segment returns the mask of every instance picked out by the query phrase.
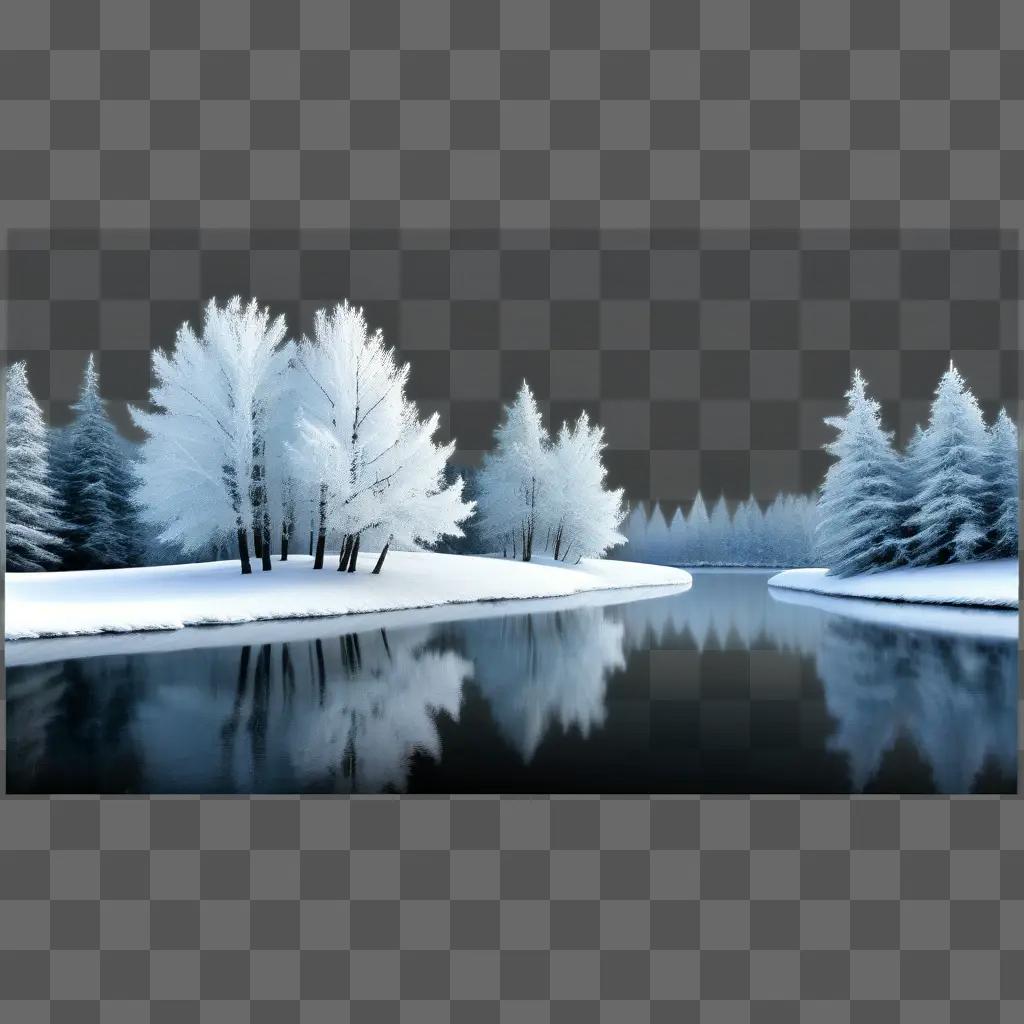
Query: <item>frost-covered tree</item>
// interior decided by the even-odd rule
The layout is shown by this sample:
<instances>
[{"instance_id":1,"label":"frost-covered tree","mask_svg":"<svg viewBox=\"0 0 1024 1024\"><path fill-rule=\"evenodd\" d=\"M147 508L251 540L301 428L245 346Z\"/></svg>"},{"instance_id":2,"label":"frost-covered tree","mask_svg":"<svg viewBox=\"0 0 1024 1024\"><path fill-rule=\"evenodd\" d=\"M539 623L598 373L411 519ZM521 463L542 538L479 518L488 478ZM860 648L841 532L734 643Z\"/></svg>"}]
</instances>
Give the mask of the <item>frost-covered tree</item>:
<instances>
[{"instance_id":1,"label":"frost-covered tree","mask_svg":"<svg viewBox=\"0 0 1024 1024\"><path fill-rule=\"evenodd\" d=\"M629 541L623 557L667 564L737 566L795 567L812 565L816 504L811 496L779 494L764 511L753 496L739 503L731 516L725 500L720 498L709 516L703 497L699 493L686 516L677 508L667 526L660 507L655 506L649 520L641 506L635 506L623 529Z\"/></svg>"},{"instance_id":2,"label":"frost-covered tree","mask_svg":"<svg viewBox=\"0 0 1024 1024\"><path fill-rule=\"evenodd\" d=\"M975 398L952 363L939 382L931 408L928 425L917 439L909 459L915 488L908 505L907 532L903 545L910 565L928 565L971 560L983 552L986 535L986 494L985 465L988 448L988 437L982 415Z\"/></svg>"},{"instance_id":3,"label":"frost-covered tree","mask_svg":"<svg viewBox=\"0 0 1024 1024\"><path fill-rule=\"evenodd\" d=\"M655 502L648 520L646 532L646 560L656 563L662 563L669 560L671 545L668 522L659 502Z\"/></svg>"},{"instance_id":4,"label":"frost-covered tree","mask_svg":"<svg viewBox=\"0 0 1024 1024\"><path fill-rule=\"evenodd\" d=\"M838 436L824 447L836 460L828 469L819 497L817 539L819 553L830 574L842 577L894 566L901 558L902 497L900 459L892 444L892 434L882 428L879 403L868 396L864 379L858 370L846 395L847 415L827 418L826 423L838 431Z\"/></svg>"},{"instance_id":5,"label":"frost-covered tree","mask_svg":"<svg viewBox=\"0 0 1024 1024\"><path fill-rule=\"evenodd\" d=\"M752 496L737 506L732 519L731 542L727 547L724 561L728 564L746 566L763 564L763 514L758 502Z\"/></svg>"},{"instance_id":6,"label":"frost-covered tree","mask_svg":"<svg viewBox=\"0 0 1024 1024\"><path fill-rule=\"evenodd\" d=\"M687 517L681 505L675 509L668 526L669 542L670 546L669 555L672 563L679 564L683 561L689 540Z\"/></svg>"},{"instance_id":7,"label":"frost-covered tree","mask_svg":"<svg viewBox=\"0 0 1024 1024\"><path fill-rule=\"evenodd\" d=\"M584 557L601 557L609 548L622 544L626 538L617 530L624 516L623 490L609 491L605 486L606 470L601 456L605 446L603 427L592 426L585 411L572 426L564 422L554 443L546 454L548 477L543 489L545 500L543 515L547 521L552 553L555 559L575 562Z\"/></svg>"},{"instance_id":8,"label":"frost-covered tree","mask_svg":"<svg viewBox=\"0 0 1024 1024\"><path fill-rule=\"evenodd\" d=\"M141 551L142 539L132 498L135 476L128 449L109 418L102 398L94 357L89 355L78 400L72 407L76 417L61 434L61 440L55 451L54 463L66 526L65 566L70 569L118 568L137 564Z\"/></svg>"},{"instance_id":9,"label":"frost-covered tree","mask_svg":"<svg viewBox=\"0 0 1024 1024\"><path fill-rule=\"evenodd\" d=\"M1016 557L1019 549L1019 464L1020 454L1017 428L1004 409L1001 409L996 420L989 429L987 459L989 539L992 554L998 557Z\"/></svg>"},{"instance_id":10,"label":"frost-covered tree","mask_svg":"<svg viewBox=\"0 0 1024 1024\"><path fill-rule=\"evenodd\" d=\"M321 567L328 532L342 539L338 570L354 572L361 544L365 541L381 548L373 573L379 573L391 543L407 546L435 543L442 536L462 536L460 524L471 514L473 506L462 500L462 479L447 484L443 471L456 445L436 445L433 438L438 426L438 414L421 421L416 406L405 395L410 366L399 363L379 330L371 334L362 310L346 303L315 313L313 338L304 338L297 348L295 363L300 375L301 401L294 452L307 480L312 483L317 497L318 531L316 567Z\"/></svg>"},{"instance_id":11,"label":"frost-covered tree","mask_svg":"<svg viewBox=\"0 0 1024 1024\"><path fill-rule=\"evenodd\" d=\"M503 419L495 429L495 446L485 457L479 475L479 522L482 533L501 547L504 553L528 562L532 558L535 536L546 525L542 520L546 498L544 491L547 475L549 438L533 393L525 379L515 400L505 408Z\"/></svg>"},{"instance_id":12,"label":"frost-covered tree","mask_svg":"<svg viewBox=\"0 0 1024 1024\"><path fill-rule=\"evenodd\" d=\"M682 560L684 564L698 565L706 561L706 548L708 540L709 515L702 495L699 491L689 511L686 522L686 546L682 553Z\"/></svg>"},{"instance_id":13,"label":"frost-covered tree","mask_svg":"<svg viewBox=\"0 0 1024 1024\"><path fill-rule=\"evenodd\" d=\"M706 548L707 554L707 564L712 565L729 565L728 554L726 549L730 542L731 520L727 503L724 496L720 496L711 509L709 519Z\"/></svg>"},{"instance_id":14,"label":"frost-covered tree","mask_svg":"<svg viewBox=\"0 0 1024 1024\"><path fill-rule=\"evenodd\" d=\"M627 539L627 543L623 552L619 557L633 561L642 561L646 559L646 538L647 516L644 508L641 502L633 505L625 521L623 532Z\"/></svg>"},{"instance_id":15,"label":"frost-covered tree","mask_svg":"<svg viewBox=\"0 0 1024 1024\"><path fill-rule=\"evenodd\" d=\"M11 571L37 571L54 567L60 562L61 534L64 527L59 514L59 499L52 485L47 431L40 408L30 391L25 362L15 362L6 370L6 464L5 527L6 568Z\"/></svg>"},{"instance_id":16,"label":"frost-covered tree","mask_svg":"<svg viewBox=\"0 0 1024 1024\"><path fill-rule=\"evenodd\" d=\"M172 352L153 351L150 401L157 411L130 410L134 422L148 435L142 446L136 501L145 519L163 528L159 538L193 552L212 542L234 536L243 575L251 572L248 539L250 529L258 541L263 570L271 569L271 511L267 487L269 462L283 456L269 435L276 404L286 388L291 346L285 343L285 318L274 318L254 300L244 306L237 296L221 307L212 299L205 310L202 334L198 336L187 322L179 329Z\"/></svg>"}]
</instances>

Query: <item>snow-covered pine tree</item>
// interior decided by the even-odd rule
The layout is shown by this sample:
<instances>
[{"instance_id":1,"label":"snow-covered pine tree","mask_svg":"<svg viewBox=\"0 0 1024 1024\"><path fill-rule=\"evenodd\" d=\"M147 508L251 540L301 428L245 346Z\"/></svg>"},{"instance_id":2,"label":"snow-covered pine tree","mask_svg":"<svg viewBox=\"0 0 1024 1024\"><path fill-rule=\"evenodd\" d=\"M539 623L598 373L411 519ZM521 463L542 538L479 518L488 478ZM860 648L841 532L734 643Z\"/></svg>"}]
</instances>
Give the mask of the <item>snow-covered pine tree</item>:
<instances>
[{"instance_id":1,"label":"snow-covered pine tree","mask_svg":"<svg viewBox=\"0 0 1024 1024\"><path fill-rule=\"evenodd\" d=\"M700 565L706 561L706 551L708 536L709 519L707 509L702 495L699 491L687 515L686 542L686 548L682 554L683 565Z\"/></svg>"},{"instance_id":2,"label":"snow-covered pine tree","mask_svg":"<svg viewBox=\"0 0 1024 1024\"><path fill-rule=\"evenodd\" d=\"M732 521L729 512L727 503L723 494L714 504L710 514L707 534L708 538L706 547L707 555L707 565L729 565L729 550Z\"/></svg>"},{"instance_id":3,"label":"snow-covered pine tree","mask_svg":"<svg viewBox=\"0 0 1024 1024\"><path fill-rule=\"evenodd\" d=\"M54 465L66 525L65 567L71 569L97 569L126 567L137 563L142 542L137 516L131 498L135 480L128 449L107 414L100 390L94 356L90 354L84 372L79 398L72 408L76 417L61 434L61 441L55 452Z\"/></svg>"},{"instance_id":4,"label":"snow-covered pine tree","mask_svg":"<svg viewBox=\"0 0 1024 1024\"><path fill-rule=\"evenodd\" d=\"M546 456L550 441L532 392L525 379L514 401L504 409L503 419L496 429L494 448L485 456L479 475L479 513L481 531L507 554L529 561L532 556L534 542L545 506L544 483Z\"/></svg>"},{"instance_id":5,"label":"snow-covered pine tree","mask_svg":"<svg viewBox=\"0 0 1024 1024\"><path fill-rule=\"evenodd\" d=\"M637 502L631 509L626 519L623 531L627 539L626 547L620 557L633 561L646 561L646 536L647 516L642 503Z\"/></svg>"},{"instance_id":6,"label":"snow-covered pine tree","mask_svg":"<svg viewBox=\"0 0 1024 1024\"><path fill-rule=\"evenodd\" d=\"M381 551L373 572L379 574L390 545L411 546L434 543L443 536L463 536L460 524L472 514L473 504L462 501L462 478L448 484L443 473L456 444L438 445L432 439L439 425L436 413L421 422L417 408L405 395L410 366L399 363L378 329L371 335L362 310L346 303L315 313L313 339L303 338L294 361L304 381L295 452L307 478L323 497L323 515L317 559L322 565L323 545L328 531L343 539L338 570L354 572L362 542L377 544Z\"/></svg>"},{"instance_id":7,"label":"snow-covered pine tree","mask_svg":"<svg viewBox=\"0 0 1024 1024\"><path fill-rule=\"evenodd\" d=\"M179 329L172 352L153 351L150 400L157 412L130 408L133 421L149 435L143 443L135 499L144 519L162 528L161 539L191 552L234 536L243 575L251 572L248 538L249 529L257 531L263 551L263 570L270 569L270 511L264 477L267 461L281 456L267 436L275 404L286 385L291 346L284 343L286 327L283 316L271 321L269 310L260 308L255 300L244 306L237 296L221 307L212 299L205 310L202 335L198 337L187 322Z\"/></svg>"},{"instance_id":8,"label":"snow-covered pine tree","mask_svg":"<svg viewBox=\"0 0 1024 1024\"><path fill-rule=\"evenodd\" d=\"M669 544L666 560L671 564L682 564L685 556L684 552L688 544L688 530L686 516L681 505L677 506L669 522L668 531L668 538Z\"/></svg>"},{"instance_id":9,"label":"snow-covered pine tree","mask_svg":"<svg viewBox=\"0 0 1024 1024\"><path fill-rule=\"evenodd\" d=\"M817 543L821 559L832 575L843 577L893 567L901 558L900 532L902 523L900 459L892 444L892 434L882 429L879 403L868 396L864 377L856 370L850 388L846 393L847 415L827 418L826 423L838 431L838 437L824 447L837 460L828 468L818 501Z\"/></svg>"},{"instance_id":10,"label":"snow-covered pine tree","mask_svg":"<svg viewBox=\"0 0 1024 1024\"><path fill-rule=\"evenodd\" d=\"M1001 409L994 423L989 427L987 462L988 541L992 555L998 557L1017 557L1019 548L1019 466L1020 454L1017 428L1004 409Z\"/></svg>"},{"instance_id":11,"label":"snow-covered pine tree","mask_svg":"<svg viewBox=\"0 0 1024 1024\"><path fill-rule=\"evenodd\" d=\"M610 548L624 543L625 537L617 530L624 516L622 489L609 491L605 486L606 470L601 456L605 446L603 427L592 426L585 411L574 424L563 423L557 438L546 454L548 476L543 489L545 504L541 514L551 535L550 548L554 559L575 562L584 557L600 557Z\"/></svg>"},{"instance_id":12,"label":"snow-covered pine tree","mask_svg":"<svg viewBox=\"0 0 1024 1024\"><path fill-rule=\"evenodd\" d=\"M668 523L659 502L654 502L647 525L646 536L647 561L658 564L664 563L668 557L669 549L669 534Z\"/></svg>"},{"instance_id":13,"label":"snow-covered pine tree","mask_svg":"<svg viewBox=\"0 0 1024 1024\"><path fill-rule=\"evenodd\" d=\"M64 526L59 514L59 500L51 481L47 429L39 406L30 391L25 362L16 362L7 368L5 377L6 443L5 537L6 567L8 571L39 571L57 566L62 543L60 535Z\"/></svg>"},{"instance_id":14,"label":"snow-covered pine tree","mask_svg":"<svg viewBox=\"0 0 1024 1024\"><path fill-rule=\"evenodd\" d=\"M763 514L757 501L751 496L737 506L732 521L731 546L726 559L728 564L743 566L751 566L763 564Z\"/></svg>"},{"instance_id":15,"label":"snow-covered pine tree","mask_svg":"<svg viewBox=\"0 0 1024 1024\"><path fill-rule=\"evenodd\" d=\"M985 464L988 442L984 420L975 398L952 362L940 380L931 408L928 426L917 438L912 451L911 478L917 485L909 503L910 514L906 520L908 534L903 545L910 565L928 565L975 559L983 550L987 531L985 519L986 497Z\"/></svg>"},{"instance_id":16,"label":"snow-covered pine tree","mask_svg":"<svg viewBox=\"0 0 1024 1024\"><path fill-rule=\"evenodd\" d=\"M812 496L805 495L791 496L786 497L792 510L794 534L794 549L789 553L784 565L796 567L807 567L814 565L816 527L817 521L817 505Z\"/></svg>"}]
</instances>

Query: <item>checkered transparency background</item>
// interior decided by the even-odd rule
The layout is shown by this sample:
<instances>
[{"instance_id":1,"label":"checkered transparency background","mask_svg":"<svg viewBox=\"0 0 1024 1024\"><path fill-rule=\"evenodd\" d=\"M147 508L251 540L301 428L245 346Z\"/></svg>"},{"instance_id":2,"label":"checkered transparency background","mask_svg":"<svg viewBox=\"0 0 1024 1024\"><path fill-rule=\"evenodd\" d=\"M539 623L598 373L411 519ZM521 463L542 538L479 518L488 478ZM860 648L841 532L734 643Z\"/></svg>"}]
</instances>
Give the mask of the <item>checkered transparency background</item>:
<instances>
[{"instance_id":1,"label":"checkered transparency background","mask_svg":"<svg viewBox=\"0 0 1024 1024\"><path fill-rule=\"evenodd\" d=\"M822 471L820 423L854 364L866 371L901 437L923 413L934 379L953 353L989 410L1018 398L1016 234L1024 222L1024 7L1011 0L712 2L421 0L277 3L0 0L0 222L6 230L4 339L57 423L63 420L87 351L98 349L106 394L115 401L145 396L147 352L213 293L254 292L304 330L316 305L350 294L413 362L413 390L471 461L485 445L501 400L527 375L555 420L588 407L609 429L611 474L635 497L687 501L698 487L735 496L812 485ZM5 1021L97 1022L700 1021L1008 1022L1024 1015L1024 811L1016 799L443 799L6 798L0 805L0 997Z\"/></svg>"}]
</instances>

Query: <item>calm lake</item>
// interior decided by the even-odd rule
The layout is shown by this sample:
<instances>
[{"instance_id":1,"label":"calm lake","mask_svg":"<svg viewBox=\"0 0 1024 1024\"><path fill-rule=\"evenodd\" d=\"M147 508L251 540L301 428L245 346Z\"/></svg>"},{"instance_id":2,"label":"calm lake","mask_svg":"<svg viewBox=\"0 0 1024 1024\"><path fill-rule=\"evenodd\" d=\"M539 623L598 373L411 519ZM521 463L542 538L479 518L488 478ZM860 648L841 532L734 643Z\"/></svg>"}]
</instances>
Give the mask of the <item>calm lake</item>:
<instances>
[{"instance_id":1,"label":"calm lake","mask_svg":"<svg viewBox=\"0 0 1024 1024\"><path fill-rule=\"evenodd\" d=\"M167 634L135 635L122 651L106 637L7 645L7 787L9 793L490 792L529 793L596 792L1016 792L1018 655L1015 613L947 611L907 617L899 606L786 596L767 588L767 571L696 571L690 591L640 600L642 590L606 598L624 603L537 610L480 608L488 616L427 623L380 617L371 629L339 619L225 628L192 649L173 649Z\"/></svg>"}]
</instances>

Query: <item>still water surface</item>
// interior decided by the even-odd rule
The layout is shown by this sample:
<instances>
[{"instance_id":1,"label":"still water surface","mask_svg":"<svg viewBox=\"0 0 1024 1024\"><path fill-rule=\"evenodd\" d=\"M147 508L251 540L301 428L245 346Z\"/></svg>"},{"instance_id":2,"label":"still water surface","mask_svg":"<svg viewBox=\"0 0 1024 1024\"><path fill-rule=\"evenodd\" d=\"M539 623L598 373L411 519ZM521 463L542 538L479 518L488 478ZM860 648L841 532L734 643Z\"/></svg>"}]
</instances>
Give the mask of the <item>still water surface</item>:
<instances>
[{"instance_id":1,"label":"still water surface","mask_svg":"<svg viewBox=\"0 0 1024 1024\"><path fill-rule=\"evenodd\" d=\"M74 657L41 662L20 644L7 673L8 793L335 792L1015 792L1017 772L1018 643L1012 639L901 624L898 608L867 621L855 617L856 604L831 598L799 605L773 597L763 571L701 571L689 592L598 607L592 606L423 624L345 631L345 620L274 626L271 642L224 645L189 649L100 653L104 639L75 641ZM945 613L949 622L964 614L1016 617L1011 613Z\"/></svg>"}]
</instances>

